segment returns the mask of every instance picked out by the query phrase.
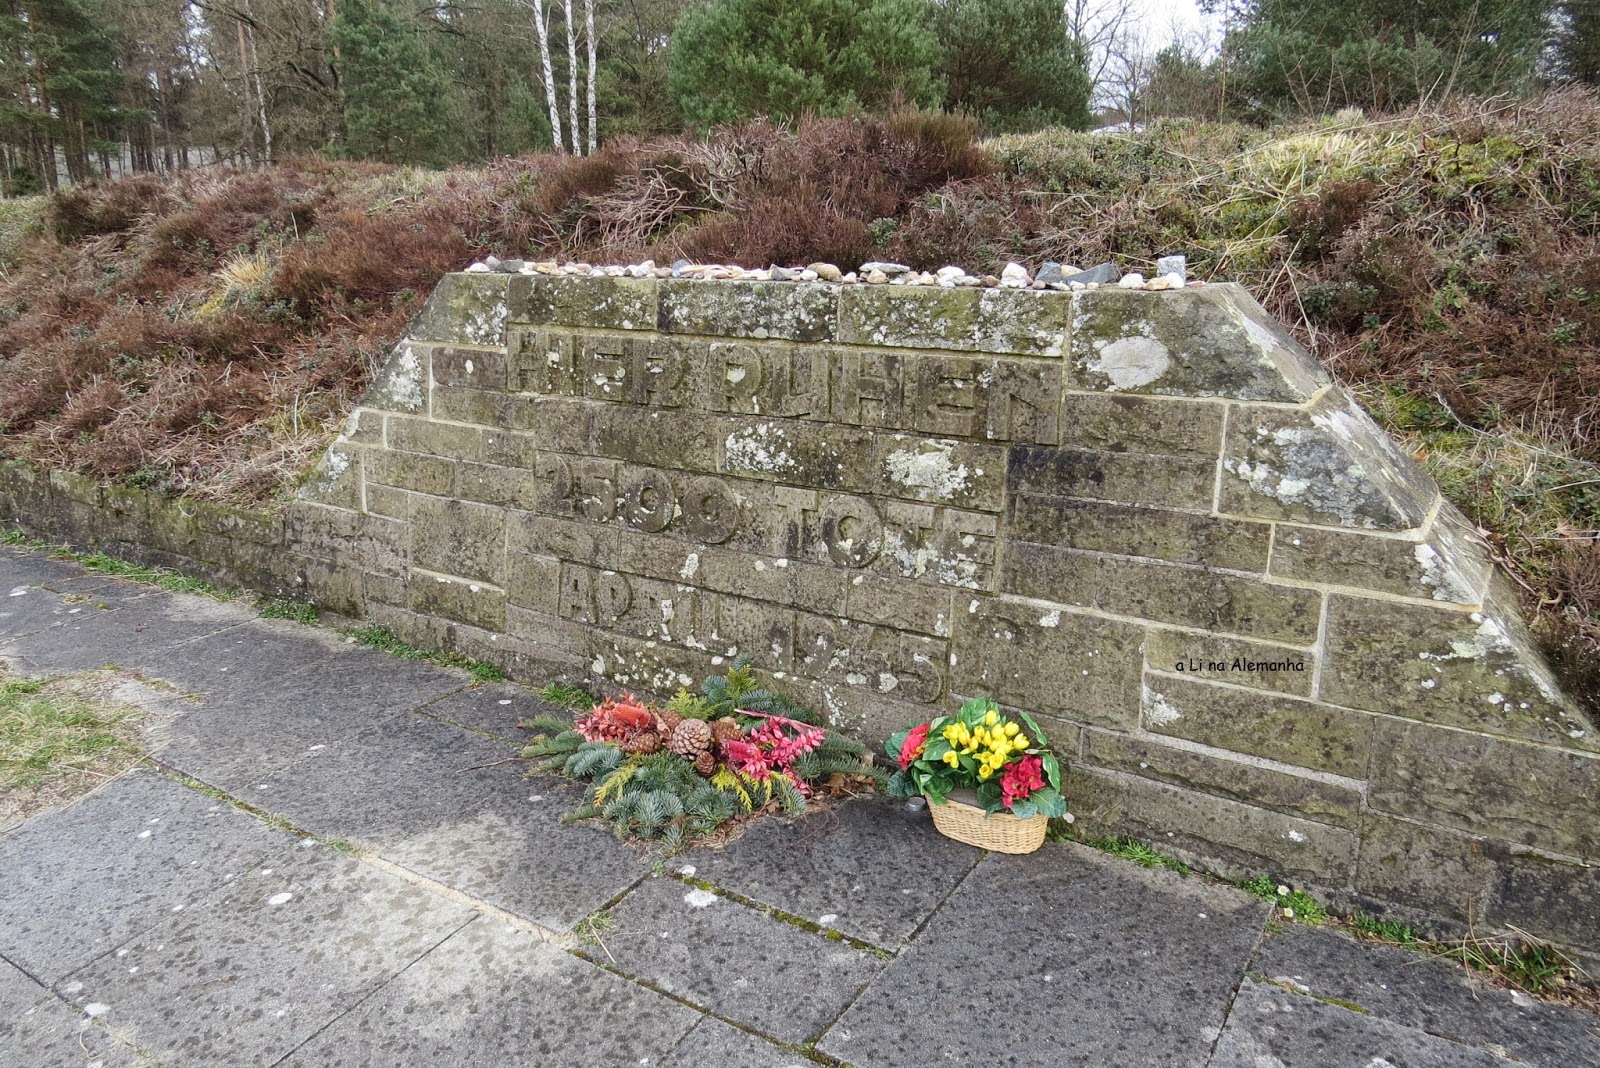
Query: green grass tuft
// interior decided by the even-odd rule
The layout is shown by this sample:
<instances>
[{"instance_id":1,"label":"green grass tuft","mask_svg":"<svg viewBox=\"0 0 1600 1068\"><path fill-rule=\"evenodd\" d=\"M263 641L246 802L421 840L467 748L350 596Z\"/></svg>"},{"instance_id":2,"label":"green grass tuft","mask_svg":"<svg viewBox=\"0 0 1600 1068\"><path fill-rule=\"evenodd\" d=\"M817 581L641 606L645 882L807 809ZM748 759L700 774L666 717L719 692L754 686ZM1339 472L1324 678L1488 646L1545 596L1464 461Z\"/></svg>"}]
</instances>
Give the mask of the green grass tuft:
<instances>
[{"instance_id":1,"label":"green grass tuft","mask_svg":"<svg viewBox=\"0 0 1600 1068\"><path fill-rule=\"evenodd\" d=\"M0 683L0 789L34 789L75 777L95 777L107 770L110 764L139 757L140 751L134 740L139 715L131 709L62 692L48 680L10 678Z\"/></svg>"},{"instance_id":2,"label":"green grass tuft","mask_svg":"<svg viewBox=\"0 0 1600 1068\"><path fill-rule=\"evenodd\" d=\"M598 704L598 700L592 693L581 687L557 683L553 683L544 687L539 694L540 698L549 703L580 711L588 711Z\"/></svg>"},{"instance_id":3,"label":"green grass tuft","mask_svg":"<svg viewBox=\"0 0 1600 1068\"><path fill-rule=\"evenodd\" d=\"M344 633L361 645L380 650L399 659L424 661L465 670L471 674L476 684L505 681L507 677L503 670L490 663L452 653L426 650L405 642L386 627L374 623L361 627L348 629Z\"/></svg>"},{"instance_id":4,"label":"green grass tuft","mask_svg":"<svg viewBox=\"0 0 1600 1068\"><path fill-rule=\"evenodd\" d=\"M1186 875L1190 873L1190 867L1182 861L1158 851L1146 844L1129 837L1113 837L1109 838L1083 838L1082 843L1107 853L1131 861L1147 868L1161 867Z\"/></svg>"},{"instance_id":5,"label":"green grass tuft","mask_svg":"<svg viewBox=\"0 0 1600 1068\"><path fill-rule=\"evenodd\" d=\"M259 606L259 614L265 618L286 619L307 625L316 625L321 618L316 606L307 602L274 598L262 602Z\"/></svg>"},{"instance_id":6,"label":"green grass tuft","mask_svg":"<svg viewBox=\"0 0 1600 1068\"><path fill-rule=\"evenodd\" d=\"M1366 912L1356 912L1351 918L1351 926L1360 934L1371 939L1406 946L1418 944L1419 940L1411 926L1392 920L1385 920Z\"/></svg>"}]
</instances>

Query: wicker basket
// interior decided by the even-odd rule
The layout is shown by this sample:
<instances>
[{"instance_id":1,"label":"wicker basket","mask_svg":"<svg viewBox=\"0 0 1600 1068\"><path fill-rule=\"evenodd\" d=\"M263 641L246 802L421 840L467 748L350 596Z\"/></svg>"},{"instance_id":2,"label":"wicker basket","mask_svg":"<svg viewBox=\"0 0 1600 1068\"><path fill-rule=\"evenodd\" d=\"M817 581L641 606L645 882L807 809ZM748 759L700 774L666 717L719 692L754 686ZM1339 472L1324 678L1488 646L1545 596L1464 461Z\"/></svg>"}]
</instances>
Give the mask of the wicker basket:
<instances>
[{"instance_id":1,"label":"wicker basket","mask_svg":"<svg viewBox=\"0 0 1600 1068\"><path fill-rule=\"evenodd\" d=\"M928 803L936 829L948 838L991 851L1013 854L1024 854L1038 851L1045 839L1049 818L1042 814L1024 819L1005 813L987 814L982 806L976 805L976 794L967 790L952 791L944 804Z\"/></svg>"}]
</instances>

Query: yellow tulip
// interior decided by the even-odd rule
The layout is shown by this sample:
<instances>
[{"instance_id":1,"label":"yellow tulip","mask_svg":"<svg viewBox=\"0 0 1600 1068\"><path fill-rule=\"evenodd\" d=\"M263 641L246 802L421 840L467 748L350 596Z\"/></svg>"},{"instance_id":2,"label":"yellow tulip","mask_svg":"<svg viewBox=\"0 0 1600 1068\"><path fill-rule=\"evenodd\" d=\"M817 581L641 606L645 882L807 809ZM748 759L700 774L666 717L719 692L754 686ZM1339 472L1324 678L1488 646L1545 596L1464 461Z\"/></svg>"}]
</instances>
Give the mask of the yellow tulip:
<instances>
[{"instance_id":1,"label":"yellow tulip","mask_svg":"<svg viewBox=\"0 0 1600 1068\"><path fill-rule=\"evenodd\" d=\"M991 709L984 718L984 725L992 726L998 722L999 718L998 713Z\"/></svg>"},{"instance_id":2,"label":"yellow tulip","mask_svg":"<svg viewBox=\"0 0 1600 1068\"><path fill-rule=\"evenodd\" d=\"M1020 731L1019 725L1013 722L1009 722L1005 725L1004 732L1009 737L1015 737Z\"/></svg>"},{"instance_id":3,"label":"yellow tulip","mask_svg":"<svg viewBox=\"0 0 1600 1068\"><path fill-rule=\"evenodd\" d=\"M981 767L978 773L980 780L986 780L992 776L993 770L986 765Z\"/></svg>"},{"instance_id":4,"label":"yellow tulip","mask_svg":"<svg viewBox=\"0 0 1600 1068\"><path fill-rule=\"evenodd\" d=\"M1013 744L1019 750L1024 750L1029 748L1030 743L1028 738L1024 735L1018 735Z\"/></svg>"}]
</instances>

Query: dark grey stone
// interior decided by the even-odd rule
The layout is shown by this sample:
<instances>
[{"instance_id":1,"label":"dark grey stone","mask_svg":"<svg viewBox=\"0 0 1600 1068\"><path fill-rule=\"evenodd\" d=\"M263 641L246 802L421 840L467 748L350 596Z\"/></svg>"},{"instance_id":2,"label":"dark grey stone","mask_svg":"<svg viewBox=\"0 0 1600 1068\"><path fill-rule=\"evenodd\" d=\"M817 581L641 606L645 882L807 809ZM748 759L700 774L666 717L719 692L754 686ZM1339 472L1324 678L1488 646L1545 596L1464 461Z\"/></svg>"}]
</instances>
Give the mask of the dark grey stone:
<instances>
[{"instance_id":1,"label":"dark grey stone","mask_svg":"<svg viewBox=\"0 0 1600 1068\"><path fill-rule=\"evenodd\" d=\"M139 1048L171 1063L240 1066L274 1064L462 927L473 915L469 910L314 843L310 848L296 847L246 869L215 894L189 904L104 958L56 983L56 989L79 1008L99 1007L97 1018Z\"/></svg>"},{"instance_id":2,"label":"dark grey stone","mask_svg":"<svg viewBox=\"0 0 1600 1068\"><path fill-rule=\"evenodd\" d=\"M63 561L54 559L41 552L5 547L0 548L0 593L8 592L20 585L35 586L49 586L62 581L69 581L82 575L81 568Z\"/></svg>"},{"instance_id":3,"label":"dark grey stone","mask_svg":"<svg viewBox=\"0 0 1600 1068\"><path fill-rule=\"evenodd\" d=\"M1266 918L1268 905L1242 892L1164 870L1144 870L1073 844L1049 844L1029 857L989 855L936 913L925 932L878 976L818 1044L824 1053L861 1068L904 1066L911 1050L916 1064L1031 1064L1203 1066L1240 973ZM985 1025L989 1016L1003 1016L1004 1027Z\"/></svg>"},{"instance_id":4,"label":"dark grey stone","mask_svg":"<svg viewBox=\"0 0 1600 1068\"><path fill-rule=\"evenodd\" d=\"M536 732L519 728L519 724L541 714L551 714L570 722L580 713L544 701L524 687L511 684L485 684L455 692L420 709L426 714L480 731L519 745L526 745Z\"/></svg>"},{"instance_id":5,"label":"dark grey stone","mask_svg":"<svg viewBox=\"0 0 1600 1068\"><path fill-rule=\"evenodd\" d=\"M1106 284L1113 283L1121 279L1115 262L1107 262L1081 272L1058 279L1062 282L1087 284L1091 283Z\"/></svg>"},{"instance_id":6,"label":"dark grey stone","mask_svg":"<svg viewBox=\"0 0 1600 1068\"><path fill-rule=\"evenodd\" d=\"M207 597L159 592L130 582L96 576L79 583L65 584L62 592L30 594L59 604L50 624L19 633L3 646L6 656L19 658L27 670L43 673L60 673L95 669L111 664L140 671L155 651L236 627L254 616L242 606L223 603Z\"/></svg>"},{"instance_id":7,"label":"dark grey stone","mask_svg":"<svg viewBox=\"0 0 1600 1068\"><path fill-rule=\"evenodd\" d=\"M660 1064L660 1068L814 1068L815 1062L801 1054L790 1051L711 1017L705 1017L689 1034Z\"/></svg>"},{"instance_id":8,"label":"dark grey stone","mask_svg":"<svg viewBox=\"0 0 1600 1068\"><path fill-rule=\"evenodd\" d=\"M0 954L47 983L85 964L201 896L224 879L295 843L293 838L224 803L205 796L151 771L134 769L70 806L41 814L0 837Z\"/></svg>"},{"instance_id":9,"label":"dark grey stone","mask_svg":"<svg viewBox=\"0 0 1600 1068\"><path fill-rule=\"evenodd\" d=\"M48 989L4 959L0 959L0 1019L9 1019L45 999L52 997Z\"/></svg>"},{"instance_id":10,"label":"dark grey stone","mask_svg":"<svg viewBox=\"0 0 1600 1068\"><path fill-rule=\"evenodd\" d=\"M526 265L525 261L520 259L512 259L508 260L500 261L497 267L500 273L514 274L521 273L524 269Z\"/></svg>"},{"instance_id":11,"label":"dark grey stone","mask_svg":"<svg viewBox=\"0 0 1600 1068\"><path fill-rule=\"evenodd\" d=\"M1181 254L1175 254L1159 258L1155 270L1155 276L1159 277L1174 274L1182 280L1187 282L1187 263L1186 256Z\"/></svg>"},{"instance_id":12,"label":"dark grey stone","mask_svg":"<svg viewBox=\"0 0 1600 1068\"><path fill-rule=\"evenodd\" d=\"M696 868L696 878L892 951L906 942L980 859L982 853L937 834L926 811L909 811L903 799L876 799L841 804L798 820L757 820L726 848L698 850L685 859Z\"/></svg>"},{"instance_id":13,"label":"dark grey stone","mask_svg":"<svg viewBox=\"0 0 1600 1068\"><path fill-rule=\"evenodd\" d=\"M536 935L478 917L283 1062L284 1068L350 1068L375 1065L435 1066L525 1066L541 1068L589 1068L593 1066L654 1065L695 1026L700 1014L674 1001L542 943Z\"/></svg>"},{"instance_id":14,"label":"dark grey stone","mask_svg":"<svg viewBox=\"0 0 1600 1068\"><path fill-rule=\"evenodd\" d=\"M1600 1063L1600 1019L1590 1012L1533 999L1522 993L1489 986L1458 965L1433 960L1401 948L1361 943L1339 932L1294 926L1265 942L1251 970L1272 981L1287 981L1309 990L1311 995L1357 1005L1368 1014L1434 1035L1550 1068Z\"/></svg>"},{"instance_id":15,"label":"dark grey stone","mask_svg":"<svg viewBox=\"0 0 1600 1068\"><path fill-rule=\"evenodd\" d=\"M613 962L620 971L783 1042L798 1043L816 1039L881 965L874 957L841 941L832 940L670 878L649 879L614 908L615 924L601 935L605 949L592 951L598 959Z\"/></svg>"},{"instance_id":16,"label":"dark grey stone","mask_svg":"<svg viewBox=\"0 0 1600 1068\"><path fill-rule=\"evenodd\" d=\"M1242 986L1208 1068L1383 1068L1506 1068L1509 1062L1484 1052L1270 985L1246 980Z\"/></svg>"},{"instance_id":17,"label":"dark grey stone","mask_svg":"<svg viewBox=\"0 0 1600 1068\"><path fill-rule=\"evenodd\" d=\"M1050 284L1064 282L1067 276L1063 272L1061 263L1053 261L1045 261L1034 276L1036 283Z\"/></svg>"}]
</instances>

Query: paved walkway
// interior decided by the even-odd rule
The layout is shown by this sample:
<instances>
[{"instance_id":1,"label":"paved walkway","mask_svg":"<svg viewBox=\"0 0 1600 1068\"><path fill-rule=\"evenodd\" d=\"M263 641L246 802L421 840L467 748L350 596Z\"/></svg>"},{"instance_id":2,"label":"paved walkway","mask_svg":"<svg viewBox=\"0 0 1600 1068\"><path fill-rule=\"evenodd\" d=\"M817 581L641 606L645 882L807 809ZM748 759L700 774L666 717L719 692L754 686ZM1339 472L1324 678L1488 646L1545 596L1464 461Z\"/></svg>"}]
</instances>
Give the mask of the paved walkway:
<instances>
[{"instance_id":1,"label":"paved walkway","mask_svg":"<svg viewBox=\"0 0 1600 1068\"><path fill-rule=\"evenodd\" d=\"M250 609L104 578L38 555L0 549L0 653L16 671L51 674L115 666L176 687L151 705L158 761L0 835L0 1067L468 1065L793 1068L838 1062L868 1068L962 1065L1262 1068L1482 1068L1514 1062L1564 1068L1600 1065L1597 1018L1483 986L1461 969L1308 927L1267 934L1268 905L1231 888L1058 843L1027 859L985 854L937 837L926 816L892 800L854 802L798 822L760 821L724 850L700 850L656 867L597 827L559 823L578 791L555 778L526 779L515 761L516 724L539 704L515 686L471 686L465 673L392 659L323 629L257 618ZM263 820L227 802L225 795L278 818Z\"/></svg>"}]
</instances>

